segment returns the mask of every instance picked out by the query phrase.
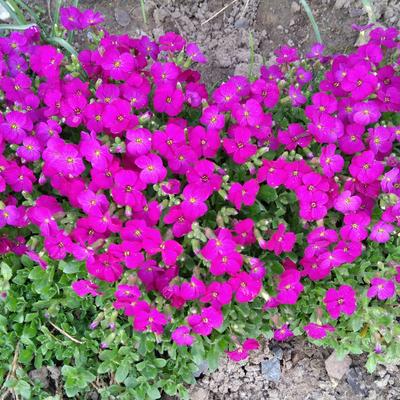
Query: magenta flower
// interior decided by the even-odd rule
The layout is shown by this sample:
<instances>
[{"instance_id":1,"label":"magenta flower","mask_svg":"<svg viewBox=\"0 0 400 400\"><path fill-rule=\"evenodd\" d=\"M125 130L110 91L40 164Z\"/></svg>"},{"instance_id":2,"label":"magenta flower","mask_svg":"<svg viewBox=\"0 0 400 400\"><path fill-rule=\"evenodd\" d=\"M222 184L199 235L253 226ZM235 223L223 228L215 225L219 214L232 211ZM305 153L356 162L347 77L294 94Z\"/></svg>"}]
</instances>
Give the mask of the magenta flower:
<instances>
[{"instance_id":1,"label":"magenta flower","mask_svg":"<svg viewBox=\"0 0 400 400\"><path fill-rule=\"evenodd\" d=\"M259 347L259 342L255 339L246 339L243 343L243 344L238 346L234 351L228 351L226 352L230 359L234 361L240 361L246 359L249 355L249 351L253 350L257 350Z\"/></svg>"},{"instance_id":2,"label":"magenta flower","mask_svg":"<svg viewBox=\"0 0 400 400\"><path fill-rule=\"evenodd\" d=\"M192 277L190 281L191 282L184 282L181 284L180 291L181 296L185 301L198 299L199 298L205 294L206 288L205 283L193 276Z\"/></svg>"},{"instance_id":3,"label":"magenta flower","mask_svg":"<svg viewBox=\"0 0 400 400\"><path fill-rule=\"evenodd\" d=\"M155 308L148 310L138 308L134 315L134 319L133 326L135 330L140 331L145 331L149 328L153 332L157 334L163 334L164 327L167 323L167 317L156 309Z\"/></svg>"},{"instance_id":4,"label":"magenta flower","mask_svg":"<svg viewBox=\"0 0 400 400\"><path fill-rule=\"evenodd\" d=\"M352 176L359 180L362 183L370 183L374 181L383 173L384 169L383 163L375 159L375 155L370 149L356 156L354 156L349 167L349 170Z\"/></svg>"},{"instance_id":5,"label":"magenta flower","mask_svg":"<svg viewBox=\"0 0 400 400\"><path fill-rule=\"evenodd\" d=\"M259 190L259 185L256 179L250 179L242 185L236 182L232 184L231 188L229 189L228 196L228 200L233 203L238 210L241 210L242 205L249 206L253 205L256 199L257 194Z\"/></svg>"},{"instance_id":6,"label":"magenta flower","mask_svg":"<svg viewBox=\"0 0 400 400\"><path fill-rule=\"evenodd\" d=\"M302 92L301 88L291 85L289 88L289 96L291 100L293 107L299 107L307 102L307 99Z\"/></svg>"},{"instance_id":7,"label":"magenta flower","mask_svg":"<svg viewBox=\"0 0 400 400\"><path fill-rule=\"evenodd\" d=\"M127 79L134 69L136 61L132 54L128 52L121 53L114 48L108 48L103 56L102 63L101 62L102 67L109 75L112 79L117 80L123 80Z\"/></svg>"},{"instance_id":8,"label":"magenta flower","mask_svg":"<svg viewBox=\"0 0 400 400\"><path fill-rule=\"evenodd\" d=\"M174 236L178 238L184 236L192 230L192 224L194 220L185 216L182 210L181 206L172 206L168 211L164 217L164 223L169 224L173 224L172 228L172 232Z\"/></svg>"},{"instance_id":9,"label":"magenta flower","mask_svg":"<svg viewBox=\"0 0 400 400\"><path fill-rule=\"evenodd\" d=\"M186 47L186 53L187 55L192 61L200 63L207 63L207 59L201 51L196 43L188 43Z\"/></svg>"},{"instance_id":10,"label":"magenta flower","mask_svg":"<svg viewBox=\"0 0 400 400\"><path fill-rule=\"evenodd\" d=\"M104 122L104 126L109 129L111 133L116 135L121 133L132 127L137 124L137 117L131 114L132 108L129 102L121 99L117 99L111 103L106 105L105 108L103 120Z\"/></svg>"},{"instance_id":11,"label":"magenta flower","mask_svg":"<svg viewBox=\"0 0 400 400\"><path fill-rule=\"evenodd\" d=\"M350 92L351 96L354 100L362 100L366 98L375 91L378 81L375 75L369 73L371 69L367 63L359 63L352 67L347 73L341 85L345 91Z\"/></svg>"},{"instance_id":12,"label":"magenta flower","mask_svg":"<svg viewBox=\"0 0 400 400\"><path fill-rule=\"evenodd\" d=\"M249 218L247 218L237 222L234 227L234 231L237 236L235 237L235 241L240 244L244 246L252 244L256 242L256 239L254 233L255 224L253 220ZM258 259L254 259L255 262ZM258 265L257 262L256 265Z\"/></svg>"},{"instance_id":13,"label":"magenta flower","mask_svg":"<svg viewBox=\"0 0 400 400\"><path fill-rule=\"evenodd\" d=\"M183 109L184 97L182 91L178 89L174 86L169 84L164 84L156 87L154 94L154 110L161 113L165 113L169 116L175 116L179 114Z\"/></svg>"},{"instance_id":14,"label":"magenta flower","mask_svg":"<svg viewBox=\"0 0 400 400\"><path fill-rule=\"evenodd\" d=\"M346 133L338 139L338 144L341 151L346 154L354 154L362 151L366 148L362 139L362 136L364 132L364 127L360 125L356 124L350 124L346 126Z\"/></svg>"},{"instance_id":15,"label":"magenta flower","mask_svg":"<svg viewBox=\"0 0 400 400\"><path fill-rule=\"evenodd\" d=\"M233 106L232 114L240 126L251 126L253 127L258 125L261 123L263 116L263 111L260 105L257 101L253 99L248 99L245 104L241 104L237 103Z\"/></svg>"},{"instance_id":16,"label":"magenta flower","mask_svg":"<svg viewBox=\"0 0 400 400\"><path fill-rule=\"evenodd\" d=\"M229 280L229 283L232 287L235 294L236 300L240 303L248 302L252 302L256 298L260 292L262 287L262 282L256 279L247 273L245 272L240 272L234 277Z\"/></svg>"},{"instance_id":17,"label":"magenta flower","mask_svg":"<svg viewBox=\"0 0 400 400\"><path fill-rule=\"evenodd\" d=\"M207 212L208 208L205 202L208 199L209 191L203 186L187 185L184 189L182 193L184 200L181 204L181 208L183 213L185 217L191 220L194 220L202 216Z\"/></svg>"},{"instance_id":18,"label":"magenta flower","mask_svg":"<svg viewBox=\"0 0 400 400\"><path fill-rule=\"evenodd\" d=\"M323 52L325 48L325 47L323 44L319 43L314 43L311 47L309 52L306 55L306 57L311 59L313 58L317 58L320 60L321 60L323 56Z\"/></svg>"},{"instance_id":19,"label":"magenta flower","mask_svg":"<svg viewBox=\"0 0 400 400\"><path fill-rule=\"evenodd\" d=\"M87 280L80 280L73 282L71 286L74 291L78 296L83 297L89 294L93 296L97 296L102 294L102 293L98 291L99 287L99 286L94 283Z\"/></svg>"},{"instance_id":20,"label":"magenta flower","mask_svg":"<svg viewBox=\"0 0 400 400\"><path fill-rule=\"evenodd\" d=\"M260 103L262 103L265 107L270 108L274 108L279 101L280 93L278 85L274 82L267 82L263 79L259 79L252 83L251 88L252 97Z\"/></svg>"},{"instance_id":21,"label":"magenta flower","mask_svg":"<svg viewBox=\"0 0 400 400\"><path fill-rule=\"evenodd\" d=\"M150 150L152 146L152 135L150 131L144 128L138 128L134 130L127 130L126 136L129 141L127 145L127 153L134 157L137 157L141 155L146 155Z\"/></svg>"},{"instance_id":22,"label":"magenta flower","mask_svg":"<svg viewBox=\"0 0 400 400\"><path fill-rule=\"evenodd\" d=\"M48 78L55 78L59 76L59 72L60 65L64 57L62 53L57 49L49 45L42 46L37 46L33 52L30 59L30 65L33 71L39 75Z\"/></svg>"},{"instance_id":23,"label":"magenta flower","mask_svg":"<svg viewBox=\"0 0 400 400\"><path fill-rule=\"evenodd\" d=\"M172 340L179 346L191 346L194 342L194 337L190 335L190 328L186 326L181 326L172 331L171 336Z\"/></svg>"},{"instance_id":24,"label":"magenta flower","mask_svg":"<svg viewBox=\"0 0 400 400\"><path fill-rule=\"evenodd\" d=\"M312 105L307 105L305 109L305 114L309 119L314 120L320 116L325 113L331 114L338 110L338 103L336 97L322 92L318 92L313 94L311 99L312 101Z\"/></svg>"},{"instance_id":25,"label":"magenta flower","mask_svg":"<svg viewBox=\"0 0 400 400\"><path fill-rule=\"evenodd\" d=\"M296 235L292 232L286 232L286 228L284 224L279 224L277 231L276 231L268 241L266 247L269 251L274 251L275 255L279 255L283 252L290 252L293 248L296 241Z\"/></svg>"},{"instance_id":26,"label":"magenta flower","mask_svg":"<svg viewBox=\"0 0 400 400\"><path fill-rule=\"evenodd\" d=\"M301 148L307 147L310 143L312 138L311 138L310 134L306 132L302 124L296 123L290 123L288 127L287 131L279 130L278 133L278 139L280 143L284 145L287 150L294 150L298 146L303 147Z\"/></svg>"},{"instance_id":27,"label":"magenta flower","mask_svg":"<svg viewBox=\"0 0 400 400\"><path fill-rule=\"evenodd\" d=\"M18 226L18 225L20 218L19 213L17 207L13 206L14 205L10 205L3 208L0 208L0 228L3 228L5 225Z\"/></svg>"},{"instance_id":28,"label":"magenta flower","mask_svg":"<svg viewBox=\"0 0 400 400\"><path fill-rule=\"evenodd\" d=\"M52 236L46 237L44 241L44 246L48 253L51 258L56 260L60 260L66 258L67 254L72 252L72 242L70 238L66 233L62 231L58 231L57 233Z\"/></svg>"},{"instance_id":29,"label":"magenta flower","mask_svg":"<svg viewBox=\"0 0 400 400\"><path fill-rule=\"evenodd\" d=\"M86 263L86 266L88 273L103 281L111 283L118 281L120 279L123 272L123 268L120 262L112 254L104 253L96 256L89 257Z\"/></svg>"},{"instance_id":30,"label":"magenta flower","mask_svg":"<svg viewBox=\"0 0 400 400\"><path fill-rule=\"evenodd\" d=\"M159 37L160 50L174 53L179 52L182 50L186 43L184 39L178 34L174 32L168 32L163 35Z\"/></svg>"},{"instance_id":31,"label":"magenta flower","mask_svg":"<svg viewBox=\"0 0 400 400\"><path fill-rule=\"evenodd\" d=\"M354 105L353 121L358 124L364 126L377 122L381 116L378 105L372 101L366 102L361 102Z\"/></svg>"},{"instance_id":32,"label":"magenta flower","mask_svg":"<svg viewBox=\"0 0 400 400\"><path fill-rule=\"evenodd\" d=\"M361 241L367 238L368 234L367 228L370 223L370 218L366 213L360 212L361 213L350 214L345 216L344 221L344 226L340 229L340 233L343 239L346 240L357 241Z\"/></svg>"},{"instance_id":33,"label":"magenta flower","mask_svg":"<svg viewBox=\"0 0 400 400\"><path fill-rule=\"evenodd\" d=\"M278 294L276 298L280 304L295 304L300 294L304 289L303 285L300 282L301 275L300 272L294 269L290 269L285 271L281 274L279 283L277 288L278 290Z\"/></svg>"},{"instance_id":34,"label":"magenta flower","mask_svg":"<svg viewBox=\"0 0 400 400\"><path fill-rule=\"evenodd\" d=\"M292 47L285 45L275 50L274 53L277 56L276 60L278 64L282 64L291 63L298 60L299 59L296 47Z\"/></svg>"},{"instance_id":35,"label":"magenta flower","mask_svg":"<svg viewBox=\"0 0 400 400\"><path fill-rule=\"evenodd\" d=\"M368 290L367 295L368 298L376 297L380 300L385 300L394 296L396 291L394 281L378 277L371 278L371 286Z\"/></svg>"},{"instance_id":36,"label":"magenta flower","mask_svg":"<svg viewBox=\"0 0 400 400\"><path fill-rule=\"evenodd\" d=\"M143 245L143 249L151 255L161 252L162 258L166 265L174 265L178 257L182 254L183 250L182 246L177 242L173 240L163 240L160 232L157 229L147 228L144 230Z\"/></svg>"},{"instance_id":37,"label":"magenta flower","mask_svg":"<svg viewBox=\"0 0 400 400\"><path fill-rule=\"evenodd\" d=\"M358 196L352 196L352 195L351 191L347 190L341 193L334 201L334 208L344 214L352 213L357 211L360 207L362 202L361 198Z\"/></svg>"},{"instance_id":38,"label":"magenta flower","mask_svg":"<svg viewBox=\"0 0 400 400\"><path fill-rule=\"evenodd\" d=\"M165 131L156 131L153 136L152 144L154 149L158 151L163 157L169 158L174 155L174 149L185 144L186 140L184 130L183 128L173 123L168 123L166 127Z\"/></svg>"},{"instance_id":39,"label":"magenta flower","mask_svg":"<svg viewBox=\"0 0 400 400\"><path fill-rule=\"evenodd\" d=\"M147 155L143 155L139 157L135 160L135 164L141 169L140 175L139 173L140 180L146 184L154 184L160 182L165 179L166 175L167 175L167 171L163 165L161 158L155 154L149 154Z\"/></svg>"},{"instance_id":40,"label":"magenta flower","mask_svg":"<svg viewBox=\"0 0 400 400\"><path fill-rule=\"evenodd\" d=\"M17 111L11 111L5 115L5 121L1 121L0 128L0 132L4 138L10 143L14 144L18 144L22 143L28 132L32 130L32 121L28 118L27 114Z\"/></svg>"},{"instance_id":41,"label":"magenta flower","mask_svg":"<svg viewBox=\"0 0 400 400\"><path fill-rule=\"evenodd\" d=\"M229 283L223 282L213 282L208 286L207 286L205 294L199 300L204 303L210 303L212 307L217 308L217 309L225 305L230 303L232 298L232 287Z\"/></svg>"},{"instance_id":42,"label":"magenta flower","mask_svg":"<svg viewBox=\"0 0 400 400\"><path fill-rule=\"evenodd\" d=\"M90 26L95 26L104 22L104 17L101 13L93 11L94 10L86 9L81 15L81 16L80 20L83 28Z\"/></svg>"},{"instance_id":43,"label":"magenta flower","mask_svg":"<svg viewBox=\"0 0 400 400\"><path fill-rule=\"evenodd\" d=\"M236 248L236 244L231 233L229 229L224 228L219 230L216 238L210 239L201 251L202 256L208 260L211 261L221 255L229 254L234 252Z\"/></svg>"},{"instance_id":44,"label":"magenta flower","mask_svg":"<svg viewBox=\"0 0 400 400\"><path fill-rule=\"evenodd\" d=\"M306 331L307 335L313 339L318 340L322 339L326 337L328 332L334 332L335 328L329 324L325 324L309 323L302 328Z\"/></svg>"},{"instance_id":45,"label":"magenta flower","mask_svg":"<svg viewBox=\"0 0 400 400\"><path fill-rule=\"evenodd\" d=\"M221 311L213 307L206 307L201 310L200 314L196 314L192 315L187 318L189 325L191 326L194 333L204 336L209 336L213 330L221 327L223 323L223 315Z\"/></svg>"},{"instance_id":46,"label":"magenta flower","mask_svg":"<svg viewBox=\"0 0 400 400\"><path fill-rule=\"evenodd\" d=\"M376 154L379 152L385 154L391 151L393 145L394 137L392 129L387 127L381 126L369 130L370 132L370 138L369 145L371 150Z\"/></svg>"},{"instance_id":47,"label":"magenta flower","mask_svg":"<svg viewBox=\"0 0 400 400\"><path fill-rule=\"evenodd\" d=\"M255 154L257 150L257 146L251 143L251 131L246 127L234 126L231 131L232 138L223 138L223 146L226 152L232 157L234 162L238 164L242 164L246 162L249 158Z\"/></svg>"},{"instance_id":48,"label":"magenta flower","mask_svg":"<svg viewBox=\"0 0 400 400\"><path fill-rule=\"evenodd\" d=\"M198 157L213 158L215 157L219 149L221 144L221 140L219 135L219 131L215 129L211 129L207 130L201 126L197 126L190 129L189 132L189 142L191 147L194 151Z\"/></svg>"},{"instance_id":49,"label":"magenta flower","mask_svg":"<svg viewBox=\"0 0 400 400\"><path fill-rule=\"evenodd\" d=\"M342 312L347 315L352 315L355 311L357 307L356 302L356 293L352 287L347 285L341 285L338 290L332 288L328 289L323 300L326 306L328 312L332 319L337 319Z\"/></svg>"},{"instance_id":50,"label":"magenta flower","mask_svg":"<svg viewBox=\"0 0 400 400\"><path fill-rule=\"evenodd\" d=\"M81 13L79 9L75 7L71 6L69 7L61 7L60 10L60 20L65 29L70 30L68 31L81 29Z\"/></svg>"},{"instance_id":51,"label":"magenta flower","mask_svg":"<svg viewBox=\"0 0 400 400\"><path fill-rule=\"evenodd\" d=\"M128 170L119 170L115 175L114 180L115 184L111 191L114 201L118 204L123 205L127 205L131 207L136 210L140 209L144 206L145 201L144 197L140 190L144 189L145 185L138 177L138 176L134 171Z\"/></svg>"},{"instance_id":52,"label":"magenta flower","mask_svg":"<svg viewBox=\"0 0 400 400\"><path fill-rule=\"evenodd\" d=\"M214 163L210 161L206 160L201 160L196 162L192 168L186 172L186 176L189 184L196 186L202 186L208 192L209 196L215 191L219 190L221 186L222 182L222 177L214 172L216 167Z\"/></svg>"},{"instance_id":53,"label":"magenta flower","mask_svg":"<svg viewBox=\"0 0 400 400\"><path fill-rule=\"evenodd\" d=\"M284 341L288 339L289 338L294 336L293 332L291 331L288 325L289 324L284 324L282 327L274 331L274 339L278 341Z\"/></svg>"},{"instance_id":54,"label":"magenta flower","mask_svg":"<svg viewBox=\"0 0 400 400\"><path fill-rule=\"evenodd\" d=\"M303 85L311 81L312 79L312 72L301 67L299 67L296 72L296 74L297 82L302 85Z\"/></svg>"},{"instance_id":55,"label":"magenta flower","mask_svg":"<svg viewBox=\"0 0 400 400\"><path fill-rule=\"evenodd\" d=\"M211 260L210 271L212 275L218 276L227 273L232 276L235 276L240 270L243 264L243 258L241 254L237 252L229 252L231 253L226 253L218 255L218 256Z\"/></svg>"},{"instance_id":56,"label":"magenta flower","mask_svg":"<svg viewBox=\"0 0 400 400\"><path fill-rule=\"evenodd\" d=\"M176 64L172 62L160 63L162 62L155 62L151 67L151 73L153 77L154 81L156 85L169 84L176 85L179 76L181 72L180 68Z\"/></svg>"},{"instance_id":57,"label":"magenta flower","mask_svg":"<svg viewBox=\"0 0 400 400\"><path fill-rule=\"evenodd\" d=\"M36 180L32 170L24 166L20 167L16 165L5 170L4 175L5 182L10 186L13 191L17 192L21 192L25 191L31 193L33 189L33 184Z\"/></svg>"},{"instance_id":58,"label":"magenta flower","mask_svg":"<svg viewBox=\"0 0 400 400\"><path fill-rule=\"evenodd\" d=\"M223 128L225 125L225 118L224 114L220 113L218 107L214 105L210 105L212 106L209 106L203 110L202 115L199 121L209 129L215 129L219 130Z\"/></svg>"},{"instance_id":59,"label":"magenta flower","mask_svg":"<svg viewBox=\"0 0 400 400\"><path fill-rule=\"evenodd\" d=\"M390 235L394 230L394 229L393 225L386 223L382 221L378 221L372 228L371 233L369 237L372 240L379 243L384 243L390 240Z\"/></svg>"},{"instance_id":60,"label":"magenta flower","mask_svg":"<svg viewBox=\"0 0 400 400\"><path fill-rule=\"evenodd\" d=\"M344 164L344 160L342 156L335 154L336 147L333 143L321 148L320 164L324 173L327 177L332 177L337 173L342 171Z\"/></svg>"}]
</instances>

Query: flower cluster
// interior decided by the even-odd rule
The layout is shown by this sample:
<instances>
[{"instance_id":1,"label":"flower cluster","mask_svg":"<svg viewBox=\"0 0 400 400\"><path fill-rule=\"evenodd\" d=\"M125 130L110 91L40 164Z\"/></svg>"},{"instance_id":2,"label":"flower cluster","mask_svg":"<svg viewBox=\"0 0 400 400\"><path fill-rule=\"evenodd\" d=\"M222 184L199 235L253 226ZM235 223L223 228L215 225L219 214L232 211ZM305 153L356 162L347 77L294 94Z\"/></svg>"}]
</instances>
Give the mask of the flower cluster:
<instances>
[{"instance_id":1,"label":"flower cluster","mask_svg":"<svg viewBox=\"0 0 400 400\"><path fill-rule=\"evenodd\" d=\"M41 43L38 29L32 28L0 39L0 88L4 96L0 118L0 193L0 227L7 229L0 240L0 250L28 256L44 268L56 260L76 260L85 264L88 276L73 283L73 290L80 296L101 296L106 290L113 290L113 307L131 319L135 331L151 331L158 335L168 332L177 346L191 346L199 336L208 336L225 325L230 303L251 303L262 297L266 302L263 309L274 317L275 339L283 340L293 335L288 322L279 318L280 305L294 305L304 292L304 282L324 280L337 268L345 268L359 257L369 242L385 243L391 240L400 222L400 162L393 152L400 138L400 128L383 117L400 111L400 79L398 63L384 62L399 44L386 38L384 29L373 30L370 41L349 55L323 56L323 47L317 43L304 61L300 59L295 48L285 46L276 51L276 64L262 68L259 79L252 81L243 76L233 76L210 94L191 64L207 61L197 46L171 31L156 40L111 35L101 30L96 47L79 52L80 72L68 73L68 59L55 47ZM326 313L302 326L311 338L320 339L336 330L328 323L355 312L359 295L347 284L329 289L319 304L325 304ZM265 190L293 194L298 208L297 223L302 229L294 228L284 212L267 220L250 213L262 205ZM61 22L67 30L84 29L102 22L102 15L72 7L61 10ZM395 285L391 271L373 278L367 295L383 301L395 295ZM247 338L228 354L238 361L259 345L254 338ZM303 113L299 120L278 118L279 107ZM283 266L278 275L270 269L271 262ZM318 87L317 74L324 75Z\"/></svg>"}]
</instances>

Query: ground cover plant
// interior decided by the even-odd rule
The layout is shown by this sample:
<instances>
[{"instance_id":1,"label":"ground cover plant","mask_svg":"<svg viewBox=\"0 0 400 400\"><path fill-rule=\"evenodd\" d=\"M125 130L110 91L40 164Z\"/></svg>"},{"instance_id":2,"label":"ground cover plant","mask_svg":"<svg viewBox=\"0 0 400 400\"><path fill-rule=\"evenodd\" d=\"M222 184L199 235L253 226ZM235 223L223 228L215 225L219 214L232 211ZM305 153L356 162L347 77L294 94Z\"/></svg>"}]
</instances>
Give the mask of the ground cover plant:
<instances>
[{"instance_id":1,"label":"ground cover plant","mask_svg":"<svg viewBox=\"0 0 400 400\"><path fill-rule=\"evenodd\" d=\"M336 349L339 354L368 352L367 368L372 372L378 363L393 362L400 358L398 288L400 277L399 227L400 223L400 176L398 152L400 133L400 90L398 30L373 28L368 41L350 54L324 55L324 45L317 43L301 58L294 47L283 46L276 50L276 64L262 68L258 76L235 76L209 91L194 66L207 61L197 45L170 31L155 41L147 37L112 36L99 27L102 15L70 6L59 11L60 25L45 33L34 25L0 38L0 88L2 96L0 123L0 215L1 291L0 382L3 396L12 395L27 398L84 398L94 389L105 399L158 399L162 392L184 398L200 364L205 360L212 371L222 353L237 361L245 359L263 337L281 341L302 333L315 343ZM68 41L72 31L90 30L92 43L76 55ZM44 367L61 378L46 386L27 373Z\"/></svg>"}]
</instances>

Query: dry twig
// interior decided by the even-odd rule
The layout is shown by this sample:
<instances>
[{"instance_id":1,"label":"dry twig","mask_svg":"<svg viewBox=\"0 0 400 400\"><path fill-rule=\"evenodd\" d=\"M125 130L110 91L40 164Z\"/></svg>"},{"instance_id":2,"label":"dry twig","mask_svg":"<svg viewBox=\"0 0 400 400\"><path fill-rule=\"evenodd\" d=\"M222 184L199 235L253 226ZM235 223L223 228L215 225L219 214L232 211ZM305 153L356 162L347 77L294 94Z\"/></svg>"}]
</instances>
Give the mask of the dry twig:
<instances>
[{"instance_id":1,"label":"dry twig","mask_svg":"<svg viewBox=\"0 0 400 400\"><path fill-rule=\"evenodd\" d=\"M56 325L50 321L48 321L51 326L57 330L66 337L70 339L72 341L78 344L83 344L83 342L75 338L69 334L61 328Z\"/></svg>"},{"instance_id":2,"label":"dry twig","mask_svg":"<svg viewBox=\"0 0 400 400\"><path fill-rule=\"evenodd\" d=\"M226 5L221 9L215 13L209 18L201 23L201 26L209 22L219 15L220 13L224 12L227 8L231 6L236 2L239 0L233 0L228 4Z\"/></svg>"}]
</instances>

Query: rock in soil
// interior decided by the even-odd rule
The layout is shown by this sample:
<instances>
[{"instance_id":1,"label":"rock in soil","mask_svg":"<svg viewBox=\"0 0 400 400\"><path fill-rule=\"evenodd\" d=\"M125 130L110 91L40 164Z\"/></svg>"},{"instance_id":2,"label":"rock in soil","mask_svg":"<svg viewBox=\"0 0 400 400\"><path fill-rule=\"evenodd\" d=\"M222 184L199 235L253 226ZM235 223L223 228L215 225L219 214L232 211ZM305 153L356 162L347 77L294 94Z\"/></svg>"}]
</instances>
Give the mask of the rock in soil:
<instances>
[{"instance_id":1,"label":"rock in soil","mask_svg":"<svg viewBox=\"0 0 400 400\"><path fill-rule=\"evenodd\" d=\"M274 357L273 359L263 361L261 364L261 372L263 377L272 382L277 382L280 380L281 374L281 368L279 359Z\"/></svg>"},{"instance_id":2,"label":"rock in soil","mask_svg":"<svg viewBox=\"0 0 400 400\"><path fill-rule=\"evenodd\" d=\"M334 380L339 381L348 371L352 362L351 357L347 356L342 359L338 358L335 350L325 361L325 367L329 377Z\"/></svg>"}]
</instances>

